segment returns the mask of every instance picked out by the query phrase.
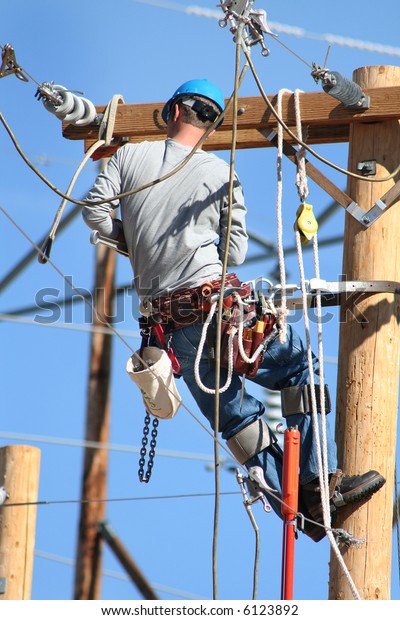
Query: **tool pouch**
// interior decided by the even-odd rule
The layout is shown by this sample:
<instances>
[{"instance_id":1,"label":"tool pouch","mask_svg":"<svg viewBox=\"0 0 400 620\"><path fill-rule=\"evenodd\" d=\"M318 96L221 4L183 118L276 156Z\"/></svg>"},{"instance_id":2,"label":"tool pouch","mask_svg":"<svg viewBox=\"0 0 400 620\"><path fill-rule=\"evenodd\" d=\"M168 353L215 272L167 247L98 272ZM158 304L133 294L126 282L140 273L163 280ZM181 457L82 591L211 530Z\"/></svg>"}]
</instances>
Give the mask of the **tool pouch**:
<instances>
[{"instance_id":1,"label":"tool pouch","mask_svg":"<svg viewBox=\"0 0 400 620\"><path fill-rule=\"evenodd\" d=\"M243 321L243 348L248 358L251 358L260 344L266 340L270 335L275 323L275 316L267 314L262 321L257 319L256 315L255 304L251 304L244 306L243 314L239 307L235 304L231 309L229 320L222 319L221 328L221 366L228 369L229 353L229 340L234 329L239 327L240 321ZM254 362L250 364L242 358L239 348L238 339L238 332L233 335L233 368L235 373L251 378L255 376L262 361L264 353L262 350Z\"/></svg>"},{"instance_id":2,"label":"tool pouch","mask_svg":"<svg viewBox=\"0 0 400 620\"><path fill-rule=\"evenodd\" d=\"M166 419L174 417L181 403L181 399L175 383L171 362L165 350L155 347L150 346L137 351L137 355L132 355L128 360L126 367L127 372L134 382L140 389L145 407L148 412L157 418ZM145 364L143 364L139 361L141 356Z\"/></svg>"}]
</instances>

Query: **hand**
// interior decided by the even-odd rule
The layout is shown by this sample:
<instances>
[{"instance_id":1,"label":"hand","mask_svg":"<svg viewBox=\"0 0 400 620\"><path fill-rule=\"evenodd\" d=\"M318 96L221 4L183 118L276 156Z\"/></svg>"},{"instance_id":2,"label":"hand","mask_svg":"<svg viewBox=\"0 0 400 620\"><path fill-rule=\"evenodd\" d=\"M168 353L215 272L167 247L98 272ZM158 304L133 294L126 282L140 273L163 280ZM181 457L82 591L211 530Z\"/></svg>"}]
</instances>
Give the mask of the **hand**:
<instances>
[{"instance_id":1,"label":"hand","mask_svg":"<svg viewBox=\"0 0 400 620\"><path fill-rule=\"evenodd\" d=\"M126 242L124 234L123 229L122 221L118 219L115 218L113 221L115 227L118 227L118 231L116 235L114 231L113 232L113 238L120 243L126 245Z\"/></svg>"}]
</instances>

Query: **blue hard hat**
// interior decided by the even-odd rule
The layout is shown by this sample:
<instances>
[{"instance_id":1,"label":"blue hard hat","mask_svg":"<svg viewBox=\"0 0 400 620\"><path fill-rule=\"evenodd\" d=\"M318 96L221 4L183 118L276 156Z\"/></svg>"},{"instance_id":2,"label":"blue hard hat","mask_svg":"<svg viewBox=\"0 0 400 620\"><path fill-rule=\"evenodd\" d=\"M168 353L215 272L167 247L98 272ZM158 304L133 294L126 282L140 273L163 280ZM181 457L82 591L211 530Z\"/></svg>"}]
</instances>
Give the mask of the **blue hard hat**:
<instances>
[{"instance_id":1,"label":"blue hard hat","mask_svg":"<svg viewBox=\"0 0 400 620\"><path fill-rule=\"evenodd\" d=\"M206 79L200 79L196 80L191 80L184 83L177 89L165 105L162 111L162 118L166 124L172 103L179 97L183 95L198 95L208 99L215 103L221 112L224 110L224 97L222 91L216 86Z\"/></svg>"}]
</instances>

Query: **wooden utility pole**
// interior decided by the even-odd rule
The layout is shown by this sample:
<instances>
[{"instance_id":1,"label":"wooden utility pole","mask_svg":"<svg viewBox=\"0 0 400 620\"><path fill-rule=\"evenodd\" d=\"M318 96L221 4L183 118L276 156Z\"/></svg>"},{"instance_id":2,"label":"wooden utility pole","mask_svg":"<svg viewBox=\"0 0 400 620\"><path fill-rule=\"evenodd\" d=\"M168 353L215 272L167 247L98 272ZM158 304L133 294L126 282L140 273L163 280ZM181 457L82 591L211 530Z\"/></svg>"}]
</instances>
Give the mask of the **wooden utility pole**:
<instances>
[{"instance_id":1,"label":"wooden utility pole","mask_svg":"<svg viewBox=\"0 0 400 620\"><path fill-rule=\"evenodd\" d=\"M366 541L359 547L344 548L342 552L351 576L362 599L390 599L390 587L394 474L398 404L400 299L398 295L376 294L364 300L350 298L342 305L337 393L336 432L340 465L347 474L359 474L375 468L386 478L386 485L364 505L354 512L349 509L340 513L341 519L334 526L343 528L357 538ZM343 272L348 280L400 280L399 232L400 228L400 203L396 203L366 230L353 217L346 216L344 241ZM383 120L379 122L353 124L350 134L349 170L356 172L359 162L376 161L376 178L384 178L395 170L400 161L400 125L397 119ZM352 78L363 88L383 88L400 85L400 67L377 66L358 69ZM359 205L371 205L394 184L393 180L377 183L370 183L349 178L348 192ZM345 576L333 553L331 559L330 599L353 599Z\"/></svg>"},{"instance_id":2,"label":"wooden utility pole","mask_svg":"<svg viewBox=\"0 0 400 620\"><path fill-rule=\"evenodd\" d=\"M98 525L99 532L102 537L107 543L114 554L128 574L132 581L137 587L143 596L145 600L160 600L153 588L135 562L129 553L108 523L107 522L103 522Z\"/></svg>"},{"instance_id":3,"label":"wooden utility pole","mask_svg":"<svg viewBox=\"0 0 400 620\"><path fill-rule=\"evenodd\" d=\"M0 448L0 487L4 487L9 497L4 504L22 504L10 507L0 505L0 600L30 600L31 595L37 506L33 503L37 502L38 495L40 460L40 449L30 446L13 445Z\"/></svg>"},{"instance_id":4,"label":"wooden utility pole","mask_svg":"<svg viewBox=\"0 0 400 620\"><path fill-rule=\"evenodd\" d=\"M80 600L95 600L100 599L102 558L102 541L97 528L98 523L104 520L106 507L104 502L90 502L86 500L106 500L108 453L105 448L89 448L85 448L84 468L82 483L82 501L79 526L74 598ZM109 393L110 387L111 335L93 332L91 340L91 346L88 391L87 398L86 440L102 443L107 443L109 439L110 397ZM94 308L93 326L104 326L101 316L107 319L113 315L115 259L115 252L103 246L97 246L95 284L93 304Z\"/></svg>"}]
</instances>

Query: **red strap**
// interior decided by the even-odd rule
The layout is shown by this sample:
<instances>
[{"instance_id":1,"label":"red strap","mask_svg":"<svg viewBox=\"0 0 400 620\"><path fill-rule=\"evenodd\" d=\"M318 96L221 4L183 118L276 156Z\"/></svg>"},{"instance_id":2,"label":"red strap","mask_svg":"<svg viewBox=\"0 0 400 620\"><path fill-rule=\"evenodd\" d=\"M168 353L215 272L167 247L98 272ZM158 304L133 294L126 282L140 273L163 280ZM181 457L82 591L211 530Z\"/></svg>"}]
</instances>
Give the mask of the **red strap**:
<instances>
[{"instance_id":1,"label":"red strap","mask_svg":"<svg viewBox=\"0 0 400 620\"><path fill-rule=\"evenodd\" d=\"M152 329L157 337L158 341L162 348L164 348L164 340L165 340L163 327L162 326L161 324L157 324L152 327Z\"/></svg>"},{"instance_id":2,"label":"red strap","mask_svg":"<svg viewBox=\"0 0 400 620\"><path fill-rule=\"evenodd\" d=\"M166 351L171 363L174 375L180 373L180 366L179 362L174 353L172 348L170 346ZM161 347L165 350L165 337L163 328L161 324L154 325L152 328L158 340Z\"/></svg>"},{"instance_id":3,"label":"red strap","mask_svg":"<svg viewBox=\"0 0 400 620\"><path fill-rule=\"evenodd\" d=\"M118 149L121 145L122 144L117 144L119 145L107 147L101 147L94 152L91 157L93 161L97 161L105 157L111 157Z\"/></svg>"}]
</instances>

